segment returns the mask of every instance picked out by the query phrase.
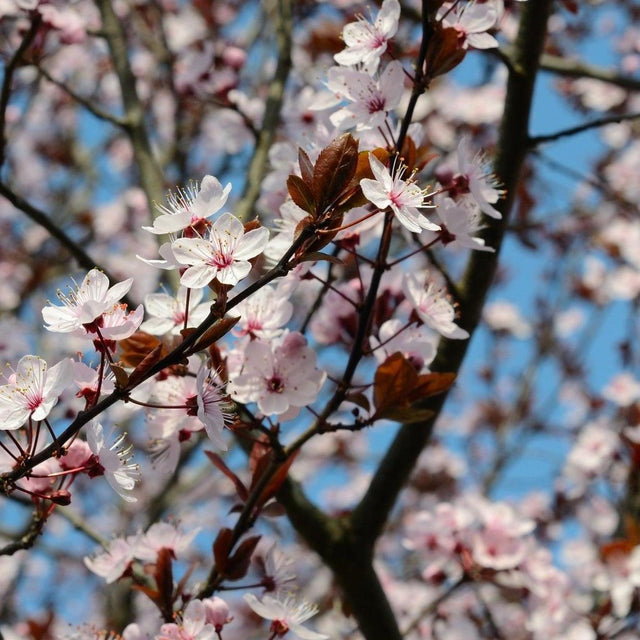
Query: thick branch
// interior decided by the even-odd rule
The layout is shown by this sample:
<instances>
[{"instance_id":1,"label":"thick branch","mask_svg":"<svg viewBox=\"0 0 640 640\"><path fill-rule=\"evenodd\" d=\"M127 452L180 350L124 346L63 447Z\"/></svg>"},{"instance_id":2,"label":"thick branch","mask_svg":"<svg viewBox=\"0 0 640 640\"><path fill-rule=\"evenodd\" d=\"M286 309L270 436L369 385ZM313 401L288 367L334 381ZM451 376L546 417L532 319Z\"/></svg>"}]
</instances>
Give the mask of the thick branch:
<instances>
[{"instance_id":1,"label":"thick branch","mask_svg":"<svg viewBox=\"0 0 640 640\"><path fill-rule=\"evenodd\" d=\"M500 203L503 220L489 220L484 235L487 244L495 248L495 253L472 252L464 275L458 285L461 325L472 334L478 323L484 302L498 264L499 251L527 148L529 116L536 74L546 32L546 23L551 10L552 0L541 0L535 3L525 3L508 82L506 102L502 120L495 164L495 172L505 187L508 195ZM363 540L374 540L379 536L396 501L409 476L422 449L430 437L436 420L446 400L446 393L428 401L426 407L436 412L432 420L402 427L381 462L364 497L352 514L353 528ZM464 358L469 342L442 339L440 344L437 357L432 368L436 371L458 371Z\"/></svg>"},{"instance_id":2,"label":"thick branch","mask_svg":"<svg viewBox=\"0 0 640 640\"><path fill-rule=\"evenodd\" d=\"M267 164L269 150L273 143L276 129L279 123L285 88L291 67L291 55L293 24L292 0L278 0L276 13L278 21L277 26L277 41L278 55L276 69L269 88L264 115L258 138L247 174L247 181L242 199L237 204L235 213L242 221L250 218L259 195Z\"/></svg>"},{"instance_id":3,"label":"thick branch","mask_svg":"<svg viewBox=\"0 0 640 640\"><path fill-rule=\"evenodd\" d=\"M125 113L125 128L128 133L133 149L135 159L140 175L141 185L147 198L150 214L155 215L155 203L162 201L164 190L164 179L161 171L153 155L150 140L145 125L144 119L145 111L136 90L136 79L131 69L127 54L127 42L122 25L115 13L110 0L97 0L103 24L103 31L107 41L118 80L120 85Z\"/></svg>"}]
</instances>

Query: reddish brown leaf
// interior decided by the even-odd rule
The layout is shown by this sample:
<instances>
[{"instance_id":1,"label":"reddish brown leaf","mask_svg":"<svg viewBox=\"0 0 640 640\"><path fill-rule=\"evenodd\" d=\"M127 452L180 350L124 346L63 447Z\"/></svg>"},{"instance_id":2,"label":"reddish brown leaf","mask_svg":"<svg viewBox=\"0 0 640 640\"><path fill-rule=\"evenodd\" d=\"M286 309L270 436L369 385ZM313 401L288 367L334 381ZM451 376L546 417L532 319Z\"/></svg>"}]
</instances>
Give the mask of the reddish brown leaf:
<instances>
[{"instance_id":1,"label":"reddish brown leaf","mask_svg":"<svg viewBox=\"0 0 640 640\"><path fill-rule=\"evenodd\" d=\"M399 352L393 354L377 368L374 378L374 403L377 415L389 408L407 406L407 393L417 385L418 375L415 369Z\"/></svg>"},{"instance_id":2,"label":"reddish brown leaf","mask_svg":"<svg viewBox=\"0 0 640 640\"><path fill-rule=\"evenodd\" d=\"M303 182L309 185L312 184L314 167L307 153L301 148L299 148L298 157L298 161Z\"/></svg>"},{"instance_id":3,"label":"reddish brown leaf","mask_svg":"<svg viewBox=\"0 0 640 640\"><path fill-rule=\"evenodd\" d=\"M110 364L110 368L114 375L117 387L123 390L127 386L129 381L129 377L127 373L123 367L114 364Z\"/></svg>"},{"instance_id":4,"label":"reddish brown leaf","mask_svg":"<svg viewBox=\"0 0 640 640\"><path fill-rule=\"evenodd\" d=\"M158 590L158 597L157 602L162 611L171 611L173 604L173 575L172 570L173 550L168 548L161 548L158 552L154 572L154 577Z\"/></svg>"},{"instance_id":5,"label":"reddish brown leaf","mask_svg":"<svg viewBox=\"0 0 640 640\"><path fill-rule=\"evenodd\" d=\"M158 362L161 360L164 355L164 346L160 344L147 355L135 368L129 377L128 387L132 387L134 386L144 379L145 374Z\"/></svg>"},{"instance_id":6,"label":"reddish brown leaf","mask_svg":"<svg viewBox=\"0 0 640 640\"><path fill-rule=\"evenodd\" d=\"M141 331L138 331L128 338L119 341L118 344L120 351L120 359L126 366L135 367L150 353L163 343L156 337Z\"/></svg>"},{"instance_id":7,"label":"reddish brown leaf","mask_svg":"<svg viewBox=\"0 0 640 640\"><path fill-rule=\"evenodd\" d=\"M466 50L461 48L458 31L452 27L443 27L440 23L435 26L434 32L429 42L425 63L426 77L432 79L439 75L446 73L456 67L462 61L466 54Z\"/></svg>"},{"instance_id":8,"label":"reddish brown leaf","mask_svg":"<svg viewBox=\"0 0 640 640\"><path fill-rule=\"evenodd\" d=\"M258 535L247 538L240 544L232 556L229 557L226 570L223 575L229 580L237 580L243 578L247 573L252 555L261 537L262 536Z\"/></svg>"},{"instance_id":9,"label":"reddish brown leaf","mask_svg":"<svg viewBox=\"0 0 640 640\"><path fill-rule=\"evenodd\" d=\"M337 265L343 265L344 263L342 260L334 256L316 251L309 252L311 253L306 253L300 260L300 262L308 262L325 261L330 262Z\"/></svg>"},{"instance_id":10,"label":"reddish brown leaf","mask_svg":"<svg viewBox=\"0 0 640 640\"><path fill-rule=\"evenodd\" d=\"M287 179L287 187L289 194L296 205L305 211L313 215L316 209L314 196L311 190L303 180L303 179L292 173Z\"/></svg>"},{"instance_id":11,"label":"reddish brown leaf","mask_svg":"<svg viewBox=\"0 0 640 640\"><path fill-rule=\"evenodd\" d=\"M222 458L213 452L209 451L205 451L205 453L214 466L218 469L233 482L238 496L243 502L246 502L248 495L248 491L244 484L240 479L226 464L222 459Z\"/></svg>"},{"instance_id":12,"label":"reddish brown leaf","mask_svg":"<svg viewBox=\"0 0 640 640\"><path fill-rule=\"evenodd\" d=\"M230 331L240 319L240 316L225 316L225 317L216 321L197 341L193 348L189 350L189 353L193 353L204 350L216 342Z\"/></svg>"},{"instance_id":13,"label":"reddish brown leaf","mask_svg":"<svg viewBox=\"0 0 640 640\"><path fill-rule=\"evenodd\" d=\"M416 386L408 392L408 403L413 404L428 397L442 393L450 388L456 378L456 374L449 372L442 373L434 372L421 375L418 378Z\"/></svg>"},{"instance_id":14,"label":"reddish brown leaf","mask_svg":"<svg viewBox=\"0 0 640 640\"><path fill-rule=\"evenodd\" d=\"M344 134L330 143L326 148L322 150L316 162L314 169L312 188L316 205L316 216L322 215L325 211L338 197L351 180L357 168L358 150L358 142L349 134Z\"/></svg>"},{"instance_id":15,"label":"reddish brown leaf","mask_svg":"<svg viewBox=\"0 0 640 640\"><path fill-rule=\"evenodd\" d=\"M299 449L284 462L270 480L262 494L258 502L259 507L263 505L275 495L282 485L286 478L289 470L299 451Z\"/></svg>"},{"instance_id":16,"label":"reddish brown leaf","mask_svg":"<svg viewBox=\"0 0 640 640\"><path fill-rule=\"evenodd\" d=\"M233 537L233 531L228 528L222 528L218 534L213 544L213 551L216 568L220 574L225 574Z\"/></svg>"}]
</instances>

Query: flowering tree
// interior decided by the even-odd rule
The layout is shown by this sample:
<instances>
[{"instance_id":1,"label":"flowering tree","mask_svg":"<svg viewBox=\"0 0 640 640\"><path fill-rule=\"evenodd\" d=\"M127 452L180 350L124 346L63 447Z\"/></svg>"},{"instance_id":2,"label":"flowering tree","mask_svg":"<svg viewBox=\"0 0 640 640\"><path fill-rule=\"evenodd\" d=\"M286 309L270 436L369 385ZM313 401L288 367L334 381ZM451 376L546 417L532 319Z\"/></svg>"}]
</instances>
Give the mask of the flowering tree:
<instances>
[{"instance_id":1,"label":"flowering tree","mask_svg":"<svg viewBox=\"0 0 640 640\"><path fill-rule=\"evenodd\" d=\"M635 136L640 46L632 0L602 11L593 3L491 0L387 0L364 11L356 2L144 2L3 0L0 7L4 67L0 91L1 353L6 365L0 387L0 638L153 640L483 638L632 639L640 617L640 391L637 302L640 291L639 146ZM600 152L569 165L554 155L555 146L582 134L600 136ZM580 113L581 125L559 129L547 103L532 109L535 95L552 94ZM615 71L579 59L596 36L611 42Z\"/></svg>"}]
</instances>

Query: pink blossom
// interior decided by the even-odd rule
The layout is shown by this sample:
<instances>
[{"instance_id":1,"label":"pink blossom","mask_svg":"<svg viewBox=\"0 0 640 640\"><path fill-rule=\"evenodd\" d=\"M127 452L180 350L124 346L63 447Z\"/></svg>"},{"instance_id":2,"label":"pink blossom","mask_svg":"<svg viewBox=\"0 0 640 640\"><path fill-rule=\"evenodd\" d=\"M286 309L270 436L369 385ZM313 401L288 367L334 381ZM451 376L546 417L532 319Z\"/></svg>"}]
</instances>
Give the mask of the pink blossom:
<instances>
[{"instance_id":1,"label":"pink blossom","mask_svg":"<svg viewBox=\"0 0 640 640\"><path fill-rule=\"evenodd\" d=\"M130 542L122 538L115 538L108 546L103 553L98 554L92 558L85 557L84 562L88 569L97 575L103 577L108 584L113 582L121 577L135 557Z\"/></svg>"},{"instance_id":2,"label":"pink blossom","mask_svg":"<svg viewBox=\"0 0 640 640\"><path fill-rule=\"evenodd\" d=\"M334 56L335 61L341 65L352 66L361 63L367 73L372 74L376 71L381 57L387 49L389 41L397 31L401 8L398 0L384 0L375 20L368 21L363 17L359 17L358 21L346 25L343 30L342 35L346 48Z\"/></svg>"},{"instance_id":3,"label":"pink blossom","mask_svg":"<svg viewBox=\"0 0 640 640\"><path fill-rule=\"evenodd\" d=\"M307 346L306 338L300 333L292 332L269 344L256 340L249 343L244 351L244 361L241 373L230 380L228 391L231 397L241 403L256 402L261 412L266 415L274 414L286 419L293 418L300 408L314 402L326 377L324 372L316 368L316 353Z\"/></svg>"},{"instance_id":4,"label":"pink blossom","mask_svg":"<svg viewBox=\"0 0 640 640\"><path fill-rule=\"evenodd\" d=\"M101 317L106 314L113 314L106 322L112 335L119 335L137 324L136 329L142 319L142 305L131 314L127 314L119 304L119 300L131 289L133 278L128 279L109 288L109 282L107 276L97 269L92 269L85 277L81 285L67 295L58 290L58 298L64 305L60 306L47 306L41 309L46 329L54 332L69 333L83 337L90 333L96 334L97 329L102 325Z\"/></svg>"},{"instance_id":5,"label":"pink blossom","mask_svg":"<svg viewBox=\"0 0 640 640\"><path fill-rule=\"evenodd\" d=\"M304 640L328 640L329 636L312 631L303 626L304 622L316 614L318 610L317 606L306 602L298 602L292 595L276 597L265 595L261 601L253 594L245 594L244 599L254 612L268 620L272 620L270 631L276 637L282 637L290 631L296 636Z\"/></svg>"},{"instance_id":6,"label":"pink blossom","mask_svg":"<svg viewBox=\"0 0 640 640\"><path fill-rule=\"evenodd\" d=\"M414 182L401 180L405 167L395 168L390 172L373 154L369 154L369 162L375 179L364 178L360 182L363 193L367 199L382 211L390 207L399 222L410 231L415 233L425 230L438 231L440 227L432 223L421 214L418 209L432 206L425 203L425 199L429 195Z\"/></svg>"},{"instance_id":7,"label":"pink blossom","mask_svg":"<svg viewBox=\"0 0 640 640\"><path fill-rule=\"evenodd\" d=\"M154 220L152 227L144 227L142 228L155 234L167 234L185 230L191 228L201 233L209 223L209 219L219 211L226 203L231 187L229 182L223 190L221 183L214 176L206 175L200 184L192 182L187 189L168 193L168 206L158 205L158 209L163 213Z\"/></svg>"},{"instance_id":8,"label":"pink blossom","mask_svg":"<svg viewBox=\"0 0 640 640\"><path fill-rule=\"evenodd\" d=\"M207 623L213 625L215 631L219 633L225 625L232 621L232 617L229 614L229 608L226 602L222 599L216 596L215 597L202 600L205 608L205 617Z\"/></svg>"},{"instance_id":9,"label":"pink blossom","mask_svg":"<svg viewBox=\"0 0 640 640\"><path fill-rule=\"evenodd\" d=\"M172 244L173 253L178 262L189 267L181 277L181 284L190 288L203 288L216 278L221 284L234 286L249 274L251 267L249 260L262 252L267 244L269 233L264 226L245 233L242 223L231 214L225 213L214 222L206 238L185 238L177 240Z\"/></svg>"},{"instance_id":10,"label":"pink blossom","mask_svg":"<svg viewBox=\"0 0 640 640\"><path fill-rule=\"evenodd\" d=\"M14 373L9 376L7 385L0 386L0 430L14 430L19 428L29 419L37 421L45 419L56 404L61 393L72 382L72 361L68 359L63 360L49 369L47 363L39 357L34 355L26 355L21 358Z\"/></svg>"},{"instance_id":11,"label":"pink blossom","mask_svg":"<svg viewBox=\"0 0 640 640\"><path fill-rule=\"evenodd\" d=\"M443 4L438 13L438 17L443 20L445 26L454 28L458 33L461 49L467 49L471 47L478 49L485 49L498 47L498 41L492 36L486 32L496 24L498 17L497 9L492 2L477 2L473 1L464 4L458 3L453 4L449 2Z\"/></svg>"},{"instance_id":12,"label":"pink blossom","mask_svg":"<svg viewBox=\"0 0 640 640\"><path fill-rule=\"evenodd\" d=\"M180 623L167 623L163 624L158 635L156 635L155 640L217 640L218 636L215 627L207 622L207 610L204 604L201 600L191 600L185 609Z\"/></svg>"},{"instance_id":13,"label":"pink blossom","mask_svg":"<svg viewBox=\"0 0 640 640\"><path fill-rule=\"evenodd\" d=\"M400 352L415 366L416 370L420 371L428 367L436 355L437 339L434 334L423 326L410 326L403 329L403 323L397 319L390 319L380 326L378 337L371 336L371 347L376 360L382 364L389 356L396 352Z\"/></svg>"},{"instance_id":14,"label":"pink blossom","mask_svg":"<svg viewBox=\"0 0 640 640\"><path fill-rule=\"evenodd\" d=\"M265 286L239 304L232 313L240 314L240 320L234 332L238 335L249 335L264 340L268 340L281 334L285 325L290 319L293 313L293 306L287 298L287 293L282 287L274 288L270 286Z\"/></svg>"},{"instance_id":15,"label":"pink blossom","mask_svg":"<svg viewBox=\"0 0 640 640\"><path fill-rule=\"evenodd\" d=\"M205 319L208 314L210 303L205 302L200 305L203 295L202 289L194 289L190 290L185 287L180 287L175 298L165 293L153 293L145 296L144 303L147 313L152 316L141 324L140 329L153 335L163 335L167 333L174 335L180 335L180 331L185 327L185 318L187 322L187 327L193 327L198 325ZM187 291L191 292L187 298Z\"/></svg>"},{"instance_id":16,"label":"pink blossom","mask_svg":"<svg viewBox=\"0 0 640 640\"><path fill-rule=\"evenodd\" d=\"M335 95L338 100L348 100L349 104L341 108L330 116L331 123L339 129L347 129L355 126L358 131L377 128L383 125L389 113L398 107L403 93L404 85L404 73L401 63L397 61L393 61L387 65L379 79L375 80L365 72L337 67L333 67L328 70L328 79L327 86Z\"/></svg>"},{"instance_id":17,"label":"pink blossom","mask_svg":"<svg viewBox=\"0 0 640 640\"><path fill-rule=\"evenodd\" d=\"M167 549L171 551L175 557L180 556L186 552L196 536L200 532L200 527L195 527L187 532L183 532L175 524L167 522L156 522L144 533L131 538L132 550L134 557L141 560L156 561L158 552L162 549Z\"/></svg>"},{"instance_id":18,"label":"pink blossom","mask_svg":"<svg viewBox=\"0 0 640 640\"><path fill-rule=\"evenodd\" d=\"M426 273L420 276L410 273L405 276L404 283L404 290L408 300L421 320L440 334L451 339L468 339L469 333L454 323L455 315L455 309L448 299L446 291L438 286Z\"/></svg>"},{"instance_id":19,"label":"pink blossom","mask_svg":"<svg viewBox=\"0 0 640 640\"><path fill-rule=\"evenodd\" d=\"M631 374L627 372L616 375L603 390L603 396L608 400L622 407L627 407L640 399L640 382Z\"/></svg>"},{"instance_id":20,"label":"pink blossom","mask_svg":"<svg viewBox=\"0 0 640 640\"><path fill-rule=\"evenodd\" d=\"M138 465L130 463L132 446L121 447L126 434L119 435L110 447L106 443L101 424L94 420L89 425L87 432L87 441L92 452L95 456L100 470L104 475L110 486L127 502L134 502L138 500L129 493L134 489L136 481L140 475Z\"/></svg>"}]
</instances>

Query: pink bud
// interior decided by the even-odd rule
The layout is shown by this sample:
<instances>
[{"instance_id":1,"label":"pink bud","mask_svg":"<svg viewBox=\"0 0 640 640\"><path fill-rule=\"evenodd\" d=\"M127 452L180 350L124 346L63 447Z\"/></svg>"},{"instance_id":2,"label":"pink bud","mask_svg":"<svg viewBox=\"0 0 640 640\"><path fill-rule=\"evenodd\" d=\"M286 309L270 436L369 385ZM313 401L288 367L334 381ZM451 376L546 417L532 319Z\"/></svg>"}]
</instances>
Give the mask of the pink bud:
<instances>
[{"instance_id":1,"label":"pink bud","mask_svg":"<svg viewBox=\"0 0 640 640\"><path fill-rule=\"evenodd\" d=\"M213 597L202 601L205 607L206 623L214 625L216 631L220 631L224 625L231 621L229 614L229 608L225 601L218 597Z\"/></svg>"}]
</instances>

